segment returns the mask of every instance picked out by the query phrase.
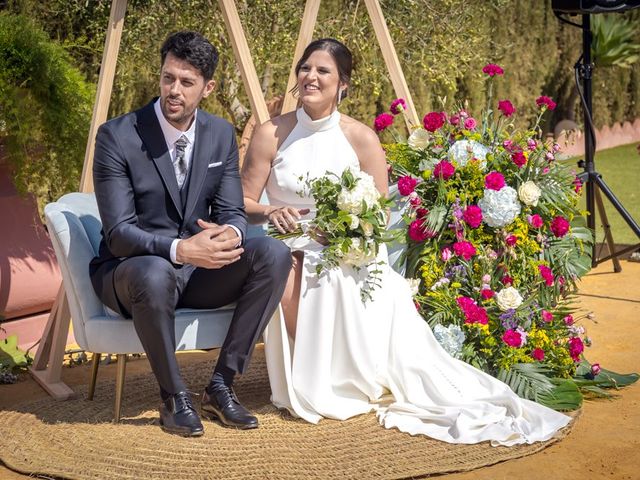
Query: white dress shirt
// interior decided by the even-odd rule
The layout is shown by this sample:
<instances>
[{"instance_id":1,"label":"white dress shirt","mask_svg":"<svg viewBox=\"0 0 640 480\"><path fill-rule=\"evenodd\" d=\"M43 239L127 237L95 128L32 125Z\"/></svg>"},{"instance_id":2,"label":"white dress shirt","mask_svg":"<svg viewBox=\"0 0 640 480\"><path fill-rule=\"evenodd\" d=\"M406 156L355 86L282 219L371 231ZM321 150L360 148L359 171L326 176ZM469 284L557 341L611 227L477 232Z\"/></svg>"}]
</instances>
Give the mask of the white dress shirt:
<instances>
[{"instance_id":1,"label":"white dress shirt","mask_svg":"<svg viewBox=\"0 0 640 480\"><path fill-rule=\"evenodd\" d=\"M168 122L161 110L160 103L160 98L154 104L154 109L160 125L169 152L171 157L172 163L175 162L176 154L176 142L180 137L184 136L187 141L184 158L188 170L191 162L195 140L195 128L197 116L197 108L194 114L193 121L187 131L182 131L176 128ZM174 239L170 248L170 259L175 264L180 264L176 257L177 253L177 246L181 239ZM238 246L242 241L242 236L240 231L235 225L227 225L236 232L240 240Z\"/></svg>"}]
</instances>

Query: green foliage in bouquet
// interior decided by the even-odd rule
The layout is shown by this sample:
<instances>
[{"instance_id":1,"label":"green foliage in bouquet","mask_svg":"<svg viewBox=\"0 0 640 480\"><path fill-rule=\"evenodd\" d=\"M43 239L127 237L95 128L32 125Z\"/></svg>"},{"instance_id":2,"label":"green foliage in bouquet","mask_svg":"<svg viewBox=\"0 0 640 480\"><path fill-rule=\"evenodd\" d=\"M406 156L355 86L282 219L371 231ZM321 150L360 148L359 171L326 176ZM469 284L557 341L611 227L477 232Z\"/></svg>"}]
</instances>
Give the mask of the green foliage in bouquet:
<instances>
[{"instance_id":1,"label":"green foliage in bouquet","mask_svg":"<svg viewBox=\"0 0 640 480\"><path fill-rule=\"evenodd\" d=\"M491 93L494 80L505 72L498 66L490 63L482 70L488 77L489 103L478 120L462 108L452 113L432 112L423 117L423 125L415 128L407 140L385 145L393 179L397 181L399 193L407 199L407 276L420 279L419 292L415 298L417 307L432 328L437 339L449 353L506 382L521 396L560 410L576 408L581 404L584 387L602 394L602 388L614 386L612 378L602 374L598 365L589 366L590 381L579 366L589 340L581 323L586 317L577 315L572 305L578 279L590 270L592 236L577 205L582 184L567 167L554 159L560 146L542 141L540 122L543 113L556 107L552 98L541 96L536 101L539 113L533 127L524 131L516 129L511 121L516 109L509 100L501 100L494 106ZM392 116L404 112L404 101L399 99L392 103L390 111L377 117L374 126L380 132L393 123ZM617 376L618 385L635 381L637 376Z\"/></svg>"}]
</instances>

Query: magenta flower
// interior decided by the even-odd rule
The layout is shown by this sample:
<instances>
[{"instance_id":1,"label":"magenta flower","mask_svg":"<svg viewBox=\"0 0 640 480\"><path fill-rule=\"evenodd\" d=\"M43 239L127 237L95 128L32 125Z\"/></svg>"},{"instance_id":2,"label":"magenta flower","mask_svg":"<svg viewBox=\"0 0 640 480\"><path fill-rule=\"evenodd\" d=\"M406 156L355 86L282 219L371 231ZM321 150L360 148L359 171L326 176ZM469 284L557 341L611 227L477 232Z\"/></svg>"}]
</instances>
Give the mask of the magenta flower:
<instances>
[{"instance_id":1,"label":"magenta flower","mask_svg":"<svg viewBox=\"0 0 640 480\"><path fill-rule=\"evenodd\" d=\"M374 128L377 132L381 132L393 124L394 116L388 113L383 113L378 115L374 121Z\"/></svg>"},{"instance_id":2,"label":"magenta flower","mask_svg":"<svg viewBox=\"0 0 640 480\"><path fill-rule=\"evenodd\" d=\"M399 193L404 196L410 195L414 190L418 182L418 180L410 176L404 176L399 178L397 184Z\"/></svg>"},{"instance_id":3,"label":"magenta flower","mask_svg":"<svg viewBox=\"0 0 640 480\"><path fill-rule=\"evenodd\" d=\"M599 363L595 363L591 365L591 372L593 376L597 376L601 371L601 367Z\"/></svg>"},{"instance_id":4,"label":"magenta flower","mask_svg":"<svg viewBox=\"0 0 640 480\"><path fill-rule=\"evenodd\" d=\"M450 117L449 118L449 123L454 126L457 126L460 122L460 116L457 114L455 114Z\"/></svg>"},{"instance_id":5,"label":"magenta flower","mask_svg":"<svg viewBox=\"0 0 640 480\"><path fill-rule=\"evenodd\" d=\"M465 323L468 324L477 323L485 325L488 323L488 316L486 310L482 307L478 306L473 298L461 296L455 300L462 311L465 317Z\"/></svg>"},{"instance_id":6,"label":"magenta flower","mask_svg":"<svg viewBox=\"0 0 640 480\"><path fill-rule=\"evenodd\" d=\"M453 254L450 248L446 247L441 250L441 258L443 262L446 262L452 258Z\"/></svg>"},{"instance_id":7,"label":"magenta flower","mask_svg":"<svg viewBox=\"0 0 640 480\"><path fill-rule=\"evenodd\" d=\"M424 224L424 219L417 219L412 221L408 229L408 234L411 239L416 242L422 242L429 238L433 238L436 234L435 232L429 230Z\"/></svg>"},{"instance_id":8,"label":"magenta flower","mask_svg":"<svg viewBox=\"0 0 640 480\"><path fill-rule=\"evenodd\" d=\"M580 194L582 189L583 184L582 180L578 177L576 176L573 182L574 186L574 189L576 194Z\"/></svg>"},{"instance_id":9,"label":"magenta flower","mask_svg":"<svg viewBox=\"0 0 640 480\"><path fill-rule=\"evenodd\" d=\"M518 240L517 236L513 235L509 235L505 240L505 243L509 246L515 246Z\"/></svg>"},{"instance_id":10,"label":"magenta flower","mask_svg":"<svg viewBox=\"0 0 640 480\"><path fill-rule=\"evenodd\" d=\"M395 115L399 114L406 110L407 106L405 100L402 98L398 98L393 101L390 106L390 111Z\"/></svg>"},{"instance_id":11,"label":"magenta flower","mask_svg":"<svg viewBox=\"0 0 640 480\"><path fill-rule=\"evenodd\" d=\"M542 217L537 214L533 214L535 215L530 215L528 218L529 224L533 227L538 229L542 227L544 223Z\"/></svg>"},{"instance_id":12,"label":"magenta flower","mask_svg":"<svg viewBox=\"0 0 640 480\"><path fill-rule=\"evenodd\" d=\"M511 158L514 164L521 168L522 167L526 164L527 160L527 159L523 152L519 151L512 154Z\"/></svg>"},{"instance_id":13,"label":"magenta flower","mask_svg":"<svg viewBox=\"0 0 640 480\"><path fill-rule=\"evenodd\" d=\"M502 278L501 281L502 284L506 286L508 285L512 285L513 283L513 278L508 275L505 274Z\"/></svg>"},{"instance_id":14,"label":"magenta flower","mask_svg":"<svg viewBox=\"0 0 640 480\"><path fill-rule=\"evenodd\" d=\"M584 350L584 345L582 341L579 337L573 337L568 341L568 346L570 355L575 362L580 362L580 356Z\"/></svg>"},{"instance_id":15,"label":"magenta flower","mask_svg":"<svg viewBox=\"0 0 640 480\"><path fill-rule=\"evenodd\" d=\"M553 315L552 313L548 311L543 309L541 313L542 318L544 322L549 323L551 323L553 320Z\"/></svg>"},{"instance_id":16,"label":"magenta flower","mask_svg":"<svg viewBox=\"0 0 640 480\"><path fill-rule=\"evenodd\" d=\"M573 325L574 321L574 320L573 316L569 314L570 315L565 316L563 320L566 325L569 326Z\"/></svg>"},{"instance_id":17,"label":"magenta flower","mask_svg":"<svg viewBox=\"0 0 640 480\"><path fill-rule=\"evenodd\" d=\"M467 241L460 241L453 244L453 250L455 255L463 258L468 261L477 253L476 249L473 244Z\"/></svg>"},{"instance_id":18,"label":"magenta flower","mask_svg":"<svg viewBox=\"0 0 640 480\"><path fill-rule=\"evenodd\" d=\"M473 130L475 129L477 125L477 121L474 118L470 117L464 120L464 128L468 130Z\"/></svg>"},{"instance_id":19,"label":"magenta flower","mask_svg":"<svg viewBox=\"0 0 640 480\"><path fill-rule=\"evenodd\" d=\"M551 287L554 283L554 276L552 270L547 266L543 265L539 265L538 268L541 276L544 280L546 285Z\"/></svg>"},{"instance_id":20,"label":"magenta flower","mask_svg":"<svg viewBox=\"0 0 640 480\"><path fill-rule=\"evenodd\" d=\"M466 223L472 228L478 228L482 222L483 217L482 214L482 210L476 205L470 205L464 210L463 214L463 218Z\"/></svg>"},{"instance_id":21,"label":"magenta flower","mask_svg":"<svg viewBox=\"0 0 640 480\"><path fill-rule=\"evenodd\" d=\"M427 214L428 216L429 210L425 208L418 208L417 207L416 212L417 217L422 219L422 218L426 217Z\"/></svg>"},{"instance_id":22,"label":"magenta flower","mask_svg":"<svg viewBox=\"0 0 640 480\"><path fill-rule=\"evenodd\" d=\"M505 186L505 182L504 177L501 173L497 172L491 172L485 176L485 187L492 190L499 191Z\"/></svg>"},{"instance_id":23,"label":"magenta flower","mask_svg":"<svg viewBox=\"0 0 640 480\"><path fill-rule=\"evenodd\" d=\"M453 176L455 172L455 167L449 161L443 160L436 164L433 171L433 176L437 178L442 178L443 180L447 180Z\"/></svg>"},{"instance_id":24,"label":"magenta flower","mask_svg":"<svg viewBox=\"0 0 640 480\"><path fill-rule=\"evenodd\" d=\"M545 355L543 350L539 348L536 348L532 351L531 356L534 360L541 362L540 361L544 360Z\"/></svg>"},{"instance_id":25,"label":"magenta flower","mask_svg":"<svg viewBox=\"0 0 640 480\"><path fill-rule=\"evenodd\" d=\"M491 64L491 63L482 68L482 72L486 74L491 77L498 75L500 76L504 74L504 70L499 66L496 64Z\"/></svg>"},{"instance_id":26,"label":"magenta flower","mask_svg":"<svg viewBox=\"0 0 640 480\"><path fill-rule=\"evenodd\" d=\"M413 192L408 196L410 197L409 201L411 205L411 206L415 208L421 206L422 202L421 198L414 192Z\"/></svg>"},{"instance_id":27,"label":"magenta flower","mask_svg":"<svg viewBox=\"0 0 640 480\"><path fill-rule=\"evenodd\" d=\"M480 292L483 299L486 300L490 299L494 297L495 293L493 290L484 288L486 289L482 289L481 292Z\"/></svg>"},{"instance_id":28,"label":"magenta flower","mask_svg":"<svg viewBox=\"0 0 640 480\"><path fill-rule=\"evenodd\" d=\"M570 225L568 221L564 217L560 216L556 216L552 221L550 227L552 231L555 236L560 238L564 236L568 233Z\"/></svg>"},{"instance_id":29,"label":"magenta flower","mask_svg":"<svg viewBox=\"0 0 640 480\"><path fill-rule=\"evenodd\" d=\"M556 106L556 104L550 97L546 96L541 96L536 99L536 103L538 107L550 109L548 110L554 110Z\"/></svg>"},{"instance_id":30,"label":"magenta flower","mask_svg":"<svg viewBox=\"0 0 640 480\"><path fill-rule=\"evenodd\" d=\"M423 126L427 131L434 132L439 129L444 125L446 119L446 115L442 112L431 112L426 114L423 120Z\"/></svg>"},{"instance_id":31,"label":"magenta flower","mask_svg":"<svg viewBox=\"0 0 640 480\"><path fill-rule=\"evenodd\" d=\"M520 333L515 330L511 329L503 333L502 339L506 344L512 347L517 348L521 346L522 342L522 337Z\"/></svg>"},{"instance_id":32,"label":"magenta flower","mask_svg":"<svg viewBox=\"0 0 640 480\"><path fill-rule=\"evenodd\" d=\"M508 100L502 100L498 102L498 108L505 117L511 117L516 111L516 110L512 103Z\"/></svg>"}]
</instances>

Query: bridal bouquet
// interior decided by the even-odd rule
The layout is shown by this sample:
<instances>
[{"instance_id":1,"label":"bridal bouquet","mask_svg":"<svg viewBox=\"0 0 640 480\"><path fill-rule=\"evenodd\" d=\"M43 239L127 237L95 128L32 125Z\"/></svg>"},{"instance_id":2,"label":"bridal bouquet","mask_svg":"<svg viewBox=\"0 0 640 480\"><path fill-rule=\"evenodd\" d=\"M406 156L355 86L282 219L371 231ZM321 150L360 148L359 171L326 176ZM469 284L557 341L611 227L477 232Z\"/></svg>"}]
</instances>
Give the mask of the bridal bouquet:
<instances>
[{"instance_id":1,"label":"bridal bouquet","mask_svg":"<svg viewBox=\"0 0 640 480\"><path fill-rule=\"evenodd\" d=\"M306 234L313 238L322 237L322 242L326 244L322 252L322 261L315 267L319 276L325 271L344 265L352 267L357 271L366 270L366 275L361 288L361 297L364 302L371 299L371 293L379 284L381 271L378 267L377 255L381 244L391 240L390 235L387 231L386 212L391 202L378 192L372 176L357 169L347 168L339 175L329 172L321 177L310 179L300 178L304 183L304 190L298 193L302 196L310 195L314 198L317 210L315 218L293 233L281 235L275 234L276 238L294 237Z\"/></svg>"},{"instance_id":2,"label":"bridal bouquet","mask_svg":"<svg viewBox=\"0 0 640 480\"><path fill-rule=\"evenodd\" d=\"M534 126L521 132L511 123L517 108L507 99L492 104L491 83L504 72L499 66L490 64L482 70L489 76L489 104L479 118L461 107L450 113L439 111L427 113L421 126L414 129L407 140L385 145L392 176L408 204L406 216L407 275L420 280L419 291L415 298L417 308L431 326L437 339L449 353L505 381L520 395L559 409L576 408L583 398L577 385L602 395L601 387L628 383L638 377L617 376L583 360L583 349L590 344L583 323L589 316L578 316L571 305L577 282L591 267L590 248L592 237L578 208L581 183L568 167L556 159L560 146L542 140L539 124L543 113L556 107L554 101L545 95L537 98L538 114ZM394 116L404 111L404 100L398 99L391 104L391 112L380 115L374 125L379 132L392 124Z\"/></svg>"}]
</instances>

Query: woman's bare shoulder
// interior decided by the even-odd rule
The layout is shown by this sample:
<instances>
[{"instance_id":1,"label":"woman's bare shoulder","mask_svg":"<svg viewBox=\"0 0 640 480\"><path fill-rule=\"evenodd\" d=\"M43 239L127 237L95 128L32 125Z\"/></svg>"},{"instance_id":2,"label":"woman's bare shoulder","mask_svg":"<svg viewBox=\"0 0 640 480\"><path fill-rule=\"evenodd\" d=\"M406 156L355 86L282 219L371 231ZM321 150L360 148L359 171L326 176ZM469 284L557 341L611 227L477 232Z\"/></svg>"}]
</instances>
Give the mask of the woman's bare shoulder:
<instances>
[{"instance_id":1,"label":"woman's bare shoulder","mask_svg":"<svg viewBox=\"0 0 640 480\"><path fill-rule=\"evenodd\" d=\"M369 145L372 143L379 146L379 140L377 135L372 128L357 120L349 116L342 114L341 117L341 127L350 143L355 146L362 145Z\"/></svg>"},{"instance_id":2,"label":"woman's bare shoulder","mask_svg":"<svg viewBox=\"0 0 640 480\"><path fill-rule=\"evenodd\" d=\"M295 111L274 117L257 127L253 134L255 141L262 143L270 143L277 149L291 132L295 126L297 122Z\"/></svg>"}]
</instances>

